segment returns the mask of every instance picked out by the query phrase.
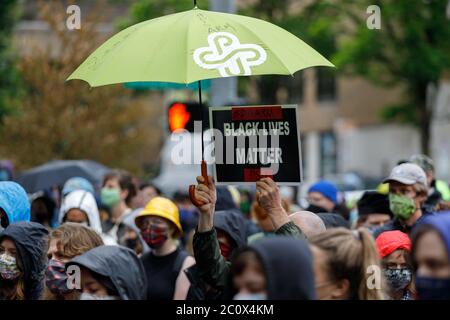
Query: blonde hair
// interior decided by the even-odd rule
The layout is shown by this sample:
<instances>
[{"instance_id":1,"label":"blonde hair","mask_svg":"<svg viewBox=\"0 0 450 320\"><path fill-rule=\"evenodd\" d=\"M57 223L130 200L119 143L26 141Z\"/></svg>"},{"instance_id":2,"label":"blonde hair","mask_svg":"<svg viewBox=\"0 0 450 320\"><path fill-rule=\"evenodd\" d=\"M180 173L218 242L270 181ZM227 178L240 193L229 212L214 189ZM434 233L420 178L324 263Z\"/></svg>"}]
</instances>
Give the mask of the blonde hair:
<instances>
[{"instance_id":1,"label":"blonde hair","mask_svg":"<svg viewBox=\"0 0 450 320\"><path fill-rule=\"evenodd\" d=\"M333 228L314 236L309 239L311 244L326 252L327 258L327 268L333 280L347 279L350 284L349 291L349 299L364 300L383 300L385 295L381 289L383 285L379 288L369 288L368 285L372 274L368 272L370 268L377 267L381 271L380 261L374 240L370 233L362 227L353 231L343 228ZM383 282L381 274L379 281Z\"/></svg>"},{"instance_id":2,"label":"blonde hair","mask_svg":"<svg viewBox=\"0 0 450 320\"><path fill-rule=\"evenodd\" d=\"M63 224L56 229L51 232L50 239L52 240L56 239L60 240L58 246L58 247L65 257L72 258L92 249L99 246L103 245L103 242L100 236L92 229L82 225L78 223L69 223L71 222Z\"/></svg>"}]
</instances>

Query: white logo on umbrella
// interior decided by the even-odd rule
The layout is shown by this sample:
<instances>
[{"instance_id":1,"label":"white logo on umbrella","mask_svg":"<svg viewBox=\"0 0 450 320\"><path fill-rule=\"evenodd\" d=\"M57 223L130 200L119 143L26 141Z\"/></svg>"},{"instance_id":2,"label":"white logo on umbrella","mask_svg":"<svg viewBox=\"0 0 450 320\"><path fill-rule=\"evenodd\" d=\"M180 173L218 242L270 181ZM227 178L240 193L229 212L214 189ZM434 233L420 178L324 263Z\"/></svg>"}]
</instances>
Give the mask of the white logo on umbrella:
<instances>
[{"instance_id":1,"label":"white logo on umbrella","mask_svg":"<svg viewBox=\"0 0 450 320\"><path fill-rule=\"evenodd\" d=\"M238 38L233 34L226 32L218 32L208 35L208 47L202 47L195 50L194 53L193 58L196 64L205 69L217 69L222 77L236 76L241 75L251 75L251 67L257 66L262 64L266 61L267 55L266 51L261 46L254 44L241 44Z\"/></svg>"}]
</instances>

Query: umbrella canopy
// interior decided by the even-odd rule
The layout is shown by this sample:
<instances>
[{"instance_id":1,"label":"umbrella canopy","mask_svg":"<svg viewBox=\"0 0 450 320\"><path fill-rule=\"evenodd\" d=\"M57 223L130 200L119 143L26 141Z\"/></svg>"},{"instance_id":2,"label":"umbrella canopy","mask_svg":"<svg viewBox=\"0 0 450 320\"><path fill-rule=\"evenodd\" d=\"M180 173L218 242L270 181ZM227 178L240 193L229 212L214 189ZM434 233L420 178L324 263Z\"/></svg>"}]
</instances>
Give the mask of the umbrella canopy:
<instances>
[{"instance_id":1,"label":"umbrella canopy","mask_svg":"<svg viewBox=\"0 0 450 320\"><path fill-rule=\"evenodd\" d=\"M54 160L24 172L18 177L17 182L23 186L28 193L34 193L56 185L62 186L67 180L73 177L82 177L88 180L95 185L101 182L105 174L107 174L111 169L103 165L91 160Z\"/></svg>"},{"instance_id":2,"label":"umbrella canopy","mask_svg":"<svg viewBox=\"0 0 450 320\"><path fill-rule=\"evenodd\" d=\"M291 75L299 70L314 66L326 66L333 67L333 64L304 42L289 32L275 25L259 19L238 15L201 10L195 7L194 9L142 22L123 30L105 42L80 65L67 80L80 79L86 81L93 87L118 83L149 81L161 81L181 83L190 83L200 80L224 77L275 74Z\"/></svg>"}]
</instances>

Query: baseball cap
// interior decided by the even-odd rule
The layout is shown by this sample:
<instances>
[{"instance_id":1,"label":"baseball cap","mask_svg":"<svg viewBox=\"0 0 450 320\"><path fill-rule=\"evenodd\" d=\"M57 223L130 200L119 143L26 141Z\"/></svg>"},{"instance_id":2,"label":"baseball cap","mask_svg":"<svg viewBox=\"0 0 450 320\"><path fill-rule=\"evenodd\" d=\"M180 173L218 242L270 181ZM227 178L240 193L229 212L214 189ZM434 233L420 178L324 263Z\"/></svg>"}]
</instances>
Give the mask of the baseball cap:
<instances>
[{"instance_id":1,"label":"baseball cap","mask_svg":"<svg viewBox=\"0 0 450 320\"><path fill-rule=\"evenodd\" d=\"M394 181L396 181L406 185L410 185L418 183L427 186L427 180L426 175L424 171L421 167L416 164L410 163L404 163L393 168L389 177L383 180L383 183Z\"/></svg>"}]
</instances>

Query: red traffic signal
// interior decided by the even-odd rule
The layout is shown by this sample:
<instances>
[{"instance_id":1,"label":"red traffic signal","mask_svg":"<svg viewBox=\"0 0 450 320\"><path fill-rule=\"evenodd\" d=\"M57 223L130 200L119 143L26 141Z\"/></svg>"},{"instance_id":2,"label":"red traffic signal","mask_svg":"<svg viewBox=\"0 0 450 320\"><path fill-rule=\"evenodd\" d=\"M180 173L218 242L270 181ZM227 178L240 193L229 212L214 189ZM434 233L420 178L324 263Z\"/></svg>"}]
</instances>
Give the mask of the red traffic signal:
<instances>
[{"instance_id":1,"label":"red traffic signal","mask_svg":"<svg viewBox=\"0 0 450 320\"><path fill-rule=\"evenodd\" d=\"M168 108L168 117L169 131L173 132L179 129L184 129L190 132L194 132L194 121L202 121L202 113L204 110L199 103L191 102L175 102L170 104Z\"/></svg>"}]
</instances>

